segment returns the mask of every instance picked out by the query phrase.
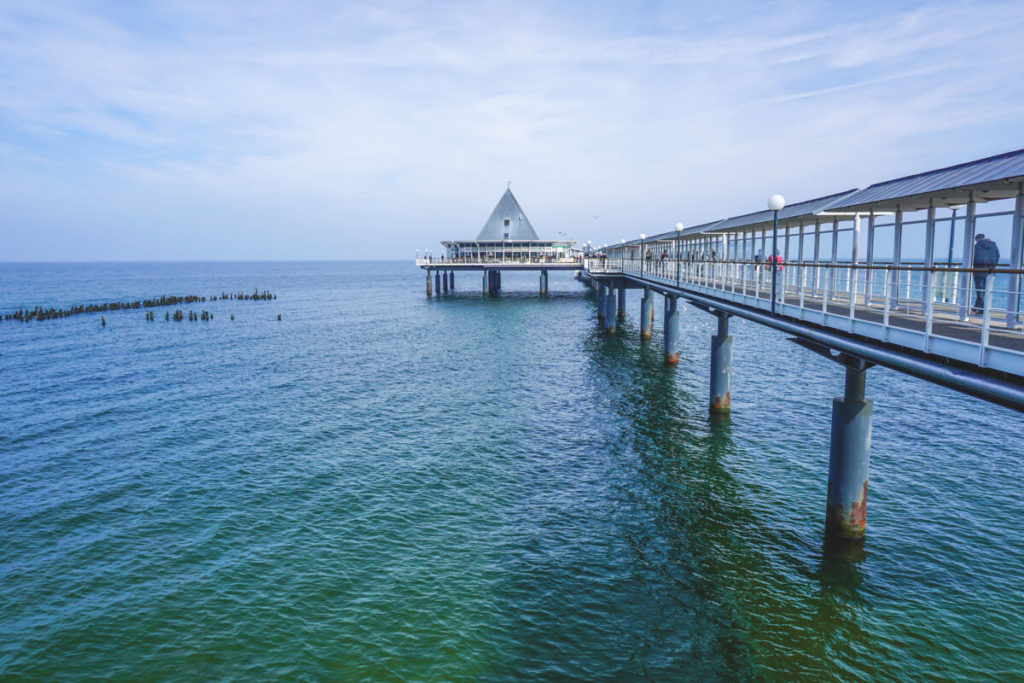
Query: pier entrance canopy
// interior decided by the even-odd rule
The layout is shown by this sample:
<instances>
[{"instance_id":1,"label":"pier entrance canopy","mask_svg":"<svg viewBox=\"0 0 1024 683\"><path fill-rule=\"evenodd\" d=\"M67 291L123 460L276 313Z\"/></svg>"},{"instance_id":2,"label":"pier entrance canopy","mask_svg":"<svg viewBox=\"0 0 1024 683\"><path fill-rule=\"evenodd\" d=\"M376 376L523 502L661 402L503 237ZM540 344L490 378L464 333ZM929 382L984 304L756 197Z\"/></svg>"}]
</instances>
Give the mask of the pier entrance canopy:
<instances>
[{"instance_id":1,"label":"pier entrance canopy","mask_svg":"<svg viewBox=\"0 0 1024 683\"><path fill-rule=\"evenodd\" d=\"M574 242L570 240L541 240L510 188L505 191L477 236L475 240L458 240L442 242L446 249L446 261L453 263L498 263L502 262L535 263L562 263L579 261L579 255L573 248Z\"/></svg>"}]
</instances>

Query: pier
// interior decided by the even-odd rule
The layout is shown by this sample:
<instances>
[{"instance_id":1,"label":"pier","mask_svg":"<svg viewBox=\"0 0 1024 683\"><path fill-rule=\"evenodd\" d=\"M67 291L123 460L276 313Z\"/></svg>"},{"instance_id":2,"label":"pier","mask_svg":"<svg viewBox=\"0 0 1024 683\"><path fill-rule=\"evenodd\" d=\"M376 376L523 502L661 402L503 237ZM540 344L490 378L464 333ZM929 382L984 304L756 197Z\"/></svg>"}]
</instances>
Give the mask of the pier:
<instances>
[{"instance_id":1,"label":"pier","mask_svg":"<svg viewBox=\"0 0 1024 683\"><path fill-rule=\"evenodd\" d=\"M436 257L428 253L421 257L417 255L416 264L426 272L426 296L441 296L455 291L455 273L462 271L482 272L481 289L484 295L495 295L501 291L502 271L539 271L538 292L542 296L548 293L548 273L553 270L579 271L583 266L583 255L572 240L541 240L511 190L507 188L477 236L474 240L443 241L444 252Z\"/></svg>"},{"instance_id":2,"label":"pier","mask_svg":"<svg viewBox=\"0 0 1024 683\"><path fill-rule=\"evenodd\" d=\"M667 232L586 249L580 261L568 243L557 255L524 241L445 242L447 261L417 260L427 272L427 293L431 295L430 273L452 275L459 269L484 270L483 289L488 295L499 291L501 270L573 269L595 291L597 324L610 335L627 310L629 289L640 291L640 337L646 341L652 337L654 298L660 294L664 307L664 361L673 366L693 343L710 343L708 412L728 415L731 407L732 347L729 318L739 317L785 333L796 346L834 361L843 379L842 393L833 400L825 530L827 540L859 541L865 534L873 404L867 396L869 369L879 365L1024 413L1024 334L1021 309L1022 259L1024 252L1024 149L992 157L790 204L780 195L770 197L767 209L686 228L680 222ZM680 339L679 312L684 302L716 317L716 333L708 340ZM992 253L982 230L1001 230L1000 259L987 263L981 255ZM480 237L491 237L493 214ZM546 275L541 275L540 293L546 292ZM502 213L495 226L510 225ZM909 256L919 246L920 258Z\"/></svg>"}]
</instances>

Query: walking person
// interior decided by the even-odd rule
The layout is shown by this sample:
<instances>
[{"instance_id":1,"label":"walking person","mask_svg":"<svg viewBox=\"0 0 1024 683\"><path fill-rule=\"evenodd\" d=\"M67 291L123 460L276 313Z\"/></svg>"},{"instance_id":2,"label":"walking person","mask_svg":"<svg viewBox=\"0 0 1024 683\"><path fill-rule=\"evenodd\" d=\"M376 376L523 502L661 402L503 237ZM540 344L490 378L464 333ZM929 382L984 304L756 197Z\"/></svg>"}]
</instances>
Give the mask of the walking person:
<instances>
[{"instance_id":1,"label":"walking person","mask_svg":"<svg viewBox=\"0 0 1024 683\"><path fill-rule=\"evenodd\" d=\"M975 314L982 314L985 304L985 295L987 283L987 279L991 274L991 269L995 269L1000 257L999 248L993 240L986 238L984 234L977 234L975 238L973 266L976 269L987 268L990 272L974 272L973 276L976 293L976 300L971 312Z\"/></svg>"}]
</instances>

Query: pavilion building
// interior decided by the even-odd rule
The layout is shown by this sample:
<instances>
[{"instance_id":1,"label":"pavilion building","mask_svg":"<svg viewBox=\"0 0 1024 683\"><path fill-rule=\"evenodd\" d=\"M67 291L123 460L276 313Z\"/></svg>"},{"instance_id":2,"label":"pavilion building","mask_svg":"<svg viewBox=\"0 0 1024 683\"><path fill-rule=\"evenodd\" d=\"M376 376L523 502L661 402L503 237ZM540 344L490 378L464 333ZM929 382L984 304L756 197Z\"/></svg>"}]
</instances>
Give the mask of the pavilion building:
<instances>
[{"instance_id":1,"label":"pavilion building","mask_svg":"<svg viewBox=\"0 0 1024 683\"><path fill-rule=\"evenodd\" d=\"M507 188L477 236L475 240L455 240L442 242L446 250L445 259L450 263L560 263L575 262L579 260L577 252L573 248L575 242L569 239L555 240L541 240L510 188Z\"/></svg>"}]
</instances>

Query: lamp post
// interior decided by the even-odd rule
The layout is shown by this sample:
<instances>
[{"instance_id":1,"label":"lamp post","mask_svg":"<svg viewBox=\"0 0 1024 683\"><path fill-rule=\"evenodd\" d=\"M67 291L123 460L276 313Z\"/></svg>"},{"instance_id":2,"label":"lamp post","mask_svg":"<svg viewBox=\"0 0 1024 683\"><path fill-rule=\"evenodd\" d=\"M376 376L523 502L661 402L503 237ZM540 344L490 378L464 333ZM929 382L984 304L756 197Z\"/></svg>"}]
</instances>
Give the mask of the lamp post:
<instances>
[{"instance_id":1,"label":"lamp post","mask_svg":"<svg viewBox=\"0 0 1024 683\"><path fill-rule=\"evenodd\" d=\"M640 235L640 258L641 262L640 267L640 277L643 278L643 273L645 258L644 241L646 236L643 232Z\"/></svg>"},{"instance_id":2,"label":"lamp post","mask_svg":"<svg viewBox=\"0 0 1024 683\"><path fill-rule=\"evenodd\" d=\"M683 230L684 226L682 222L677 222L675 225L676 239L676 247L675 254L677 265L676 269L677 281L677 287L679 287L681 282L681 271L680 248L680 243L681 231Z\"/></svg>"},{"instance_id":3,"label":"lamp post","mask_svg":"<svg viewBox=\"0 0 1024 683\"><path fill-rule=\"evenodd\" d=\"M768 208L773 211L773 231L772 254L769 259L772 269L771 298L771 314L776 316L776 302L777 280L778 271L777 244L778 212L784 208L785 204L785 200L783 196L779 194L772 194L768 200Z\"/></svg>"}]
</instances>

